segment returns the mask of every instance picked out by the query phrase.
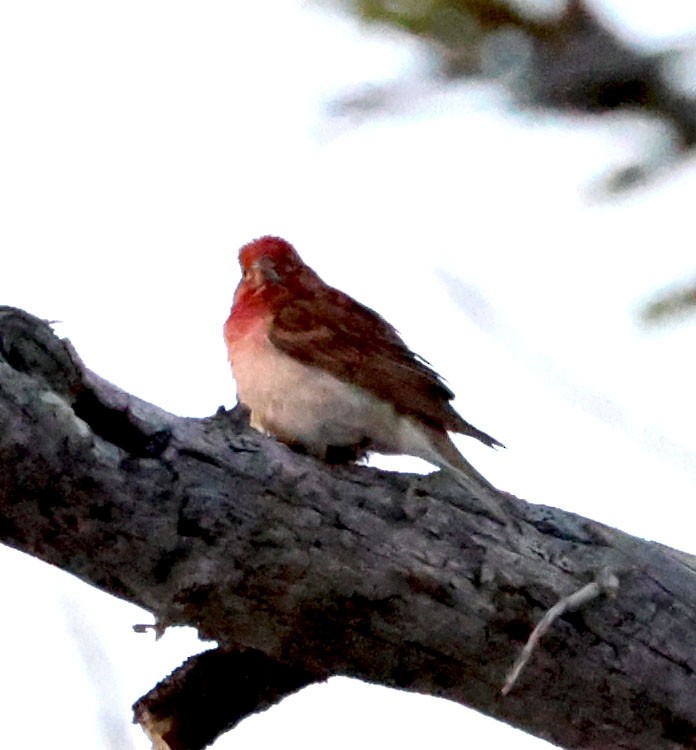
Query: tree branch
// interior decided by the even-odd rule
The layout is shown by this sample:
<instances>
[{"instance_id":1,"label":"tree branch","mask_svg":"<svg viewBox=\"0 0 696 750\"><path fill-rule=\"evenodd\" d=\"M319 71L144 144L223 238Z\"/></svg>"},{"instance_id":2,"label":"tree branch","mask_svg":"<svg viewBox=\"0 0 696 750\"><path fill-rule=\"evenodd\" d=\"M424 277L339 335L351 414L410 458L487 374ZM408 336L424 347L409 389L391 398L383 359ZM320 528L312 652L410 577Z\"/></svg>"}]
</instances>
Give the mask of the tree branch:
<instances>
[{"instance_id":1,"label":"tree branch","mask_svg":"<svg viewBox=\"0 0 696 750\"><path fill-rule=\"evenodd\" d=\"M268 707L289 694L315 681L315 677L298 669L278 662L257 651L249 650L231 650L218 648L193 656L134 705L135 718L151 739L156 750L185 750L205 747L217 737L251 713Z\"/></svg>"},{"instance_id":2,"label":"tree branch","mask_svg":"<svg viewBox=\"0 0 696 750\"><path fill-rule=\"evenodd\" d=\"M181 669L207 682L216 707L211 719L186 713L188 678L176 676L139 701L135 712L172 748L198 749L243 716L312 681L340 674L458 701L567 748L679 749L696 747L696 559L565 512L531 505L503 493L496 499L513 521L507 527L483 513L477 499L440 473L421 478L362 467L332 467L295 453L247 428L241 409L204 419L181 419L128 395L85 369L68 343L56 338L46 323L14 308L0 308L0 539L152 612L159 627L186 623L220 644L207 667ZM510 695L501 696L504 680L537 622L556 603L589 583L606 567L620 578L616 599L599 598L557 618L538 644Z\"/></svg>"}]
</instances>

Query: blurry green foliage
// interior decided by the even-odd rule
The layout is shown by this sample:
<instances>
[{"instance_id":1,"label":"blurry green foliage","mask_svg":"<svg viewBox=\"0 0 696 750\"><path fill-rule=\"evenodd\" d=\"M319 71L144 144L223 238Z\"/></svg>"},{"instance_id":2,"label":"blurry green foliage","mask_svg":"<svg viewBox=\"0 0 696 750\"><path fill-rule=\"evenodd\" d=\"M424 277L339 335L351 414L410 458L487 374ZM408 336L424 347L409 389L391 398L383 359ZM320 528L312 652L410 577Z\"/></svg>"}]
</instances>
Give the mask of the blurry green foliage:
<instances>
[{"instance_id":1,"label":"blurry green foliage","mask_svg":"<svg viewBox=\"0 0 696 750\"><path fill-rule=\"evenodd\" d=\"M693 315L696 311L696 280L691 283L659 294L654 300L644 306L641 312L641 317L644 322L650 324L661 323L688 315Z\"/></svg>"},{"instance_id":2,"label":"blurry green foliage","mask_svg":"<svg viewBox=\"0 0 696 750\"><path fill-rule=\"evenodd\" d=\"M440 55L443 69L450 76L482 75L502 80L524 105L595 112L610 111L620 108L642 110L666 119L673 126L680 146L690 148L696 144L696 101L688 94L695 89L669 79L669 65L685 53L685 49L643 50L623 38L597 15L594 4L586 0L342 0L342 4L367 21L391 25L429 42Z\"/></svg>"},{"instance_id":3,"label":"blurry green foliage","mask_svg":"<svg viewBox=\"0 0 696 750\"><path fill-rule=\"evenodd\" d=\"M534 34L541 34L549 27L550 18L544 18L544 14L523 14L520 9L507 3L493 0L349 0L355 9L366 20L384 22L395 26L438 44L449 73L454 75L478 72L481 68L481 45L485 43L487 35L501 30L522 29Z\"/></svg>"}]
</instances>

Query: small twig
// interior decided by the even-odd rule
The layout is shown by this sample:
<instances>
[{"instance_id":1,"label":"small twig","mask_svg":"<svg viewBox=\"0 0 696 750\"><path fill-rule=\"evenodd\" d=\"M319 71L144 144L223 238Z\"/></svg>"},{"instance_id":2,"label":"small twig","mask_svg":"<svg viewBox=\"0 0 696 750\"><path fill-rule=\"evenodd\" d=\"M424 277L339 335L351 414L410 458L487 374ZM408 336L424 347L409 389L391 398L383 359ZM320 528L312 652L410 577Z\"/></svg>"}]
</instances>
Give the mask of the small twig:
<instances>
[{"instance_id":1,"label":"small twig","mask_svg":"<svg viewBox=\"0 0 696 750\"><path fill-rule=\"evenodd\" d=\"M532 632L524 648L509 673L501 690L502 695L507 695L513 687L530 658L541 637L547 632L555 620L566 612L576 610L586 605L595 599L603 595L611 598L615 597L619 586L619 579L611 570L604 568L597 575L594 581L584 586L577 591L559 600L554 606L549 609Z\"/></svg>"},{"instance_id":2,"label":"small twig","mask_svg":"<svg viewBox=\"0 0 696 750\"><path fill-rule=\"evenodd\" d=\"M141 623L135 624L131 627L135 633L142 634L153 631L155 635L155 640L159 640L166 630L168 626L164 623L158 622L151 624Z\"/></svg>"}]
</instances>

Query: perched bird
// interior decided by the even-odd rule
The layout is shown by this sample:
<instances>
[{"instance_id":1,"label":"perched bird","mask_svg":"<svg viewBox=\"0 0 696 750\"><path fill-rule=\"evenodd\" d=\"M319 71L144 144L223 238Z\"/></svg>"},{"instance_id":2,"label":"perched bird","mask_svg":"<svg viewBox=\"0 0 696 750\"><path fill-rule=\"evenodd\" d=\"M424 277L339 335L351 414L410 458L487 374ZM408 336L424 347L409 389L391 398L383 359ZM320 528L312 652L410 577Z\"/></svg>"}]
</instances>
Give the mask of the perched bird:
<instances>
[{"instance_id":1,"label":"perched bird","mask_svg":"<svg viewBox=\"0 0 696 750\"><path fill-rule=\"evenodd\" d=\"M492 487L459 452L447 432L466 434L492 447L503 444L465 421L450 404L453 394L432 367L409 349L393 327L377 313L324 282L300 257L293 247L280 237L264 236L240 248L239 259L243 276L237 288L231 312L224 326L224 335L240 401L250 409L251 425L289 445L328 461L355 460L369 452L414 455L488 488Z\"/></svg>"}]
</instances>

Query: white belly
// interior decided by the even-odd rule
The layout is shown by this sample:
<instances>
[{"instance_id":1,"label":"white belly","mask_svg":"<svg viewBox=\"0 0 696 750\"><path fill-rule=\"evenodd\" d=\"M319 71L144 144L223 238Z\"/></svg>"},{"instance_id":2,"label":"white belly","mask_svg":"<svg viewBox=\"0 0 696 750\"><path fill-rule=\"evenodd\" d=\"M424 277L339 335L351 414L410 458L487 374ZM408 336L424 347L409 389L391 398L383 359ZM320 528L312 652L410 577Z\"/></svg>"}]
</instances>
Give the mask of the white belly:
<instances>
[{"instance_id":1,"label":"white belly","mask_svg":"<svg viewBox=\"0 0 696 750\"><path fill-rule=\"evenodd\" d=\"M391 404L382 400L365 390L342 381L325 371L302 363L277 350L265 337L259 336L258 331L231 345L230 359L237 384L238 399L250 409L252 426L275 436L284 442L302 445L307 451L321 457L325 456L327 446L354 446L369 444L370 449L383 453L408 453L432 460L432 449L413 421L397 413Z\"/></svg>"}]
</instances>

